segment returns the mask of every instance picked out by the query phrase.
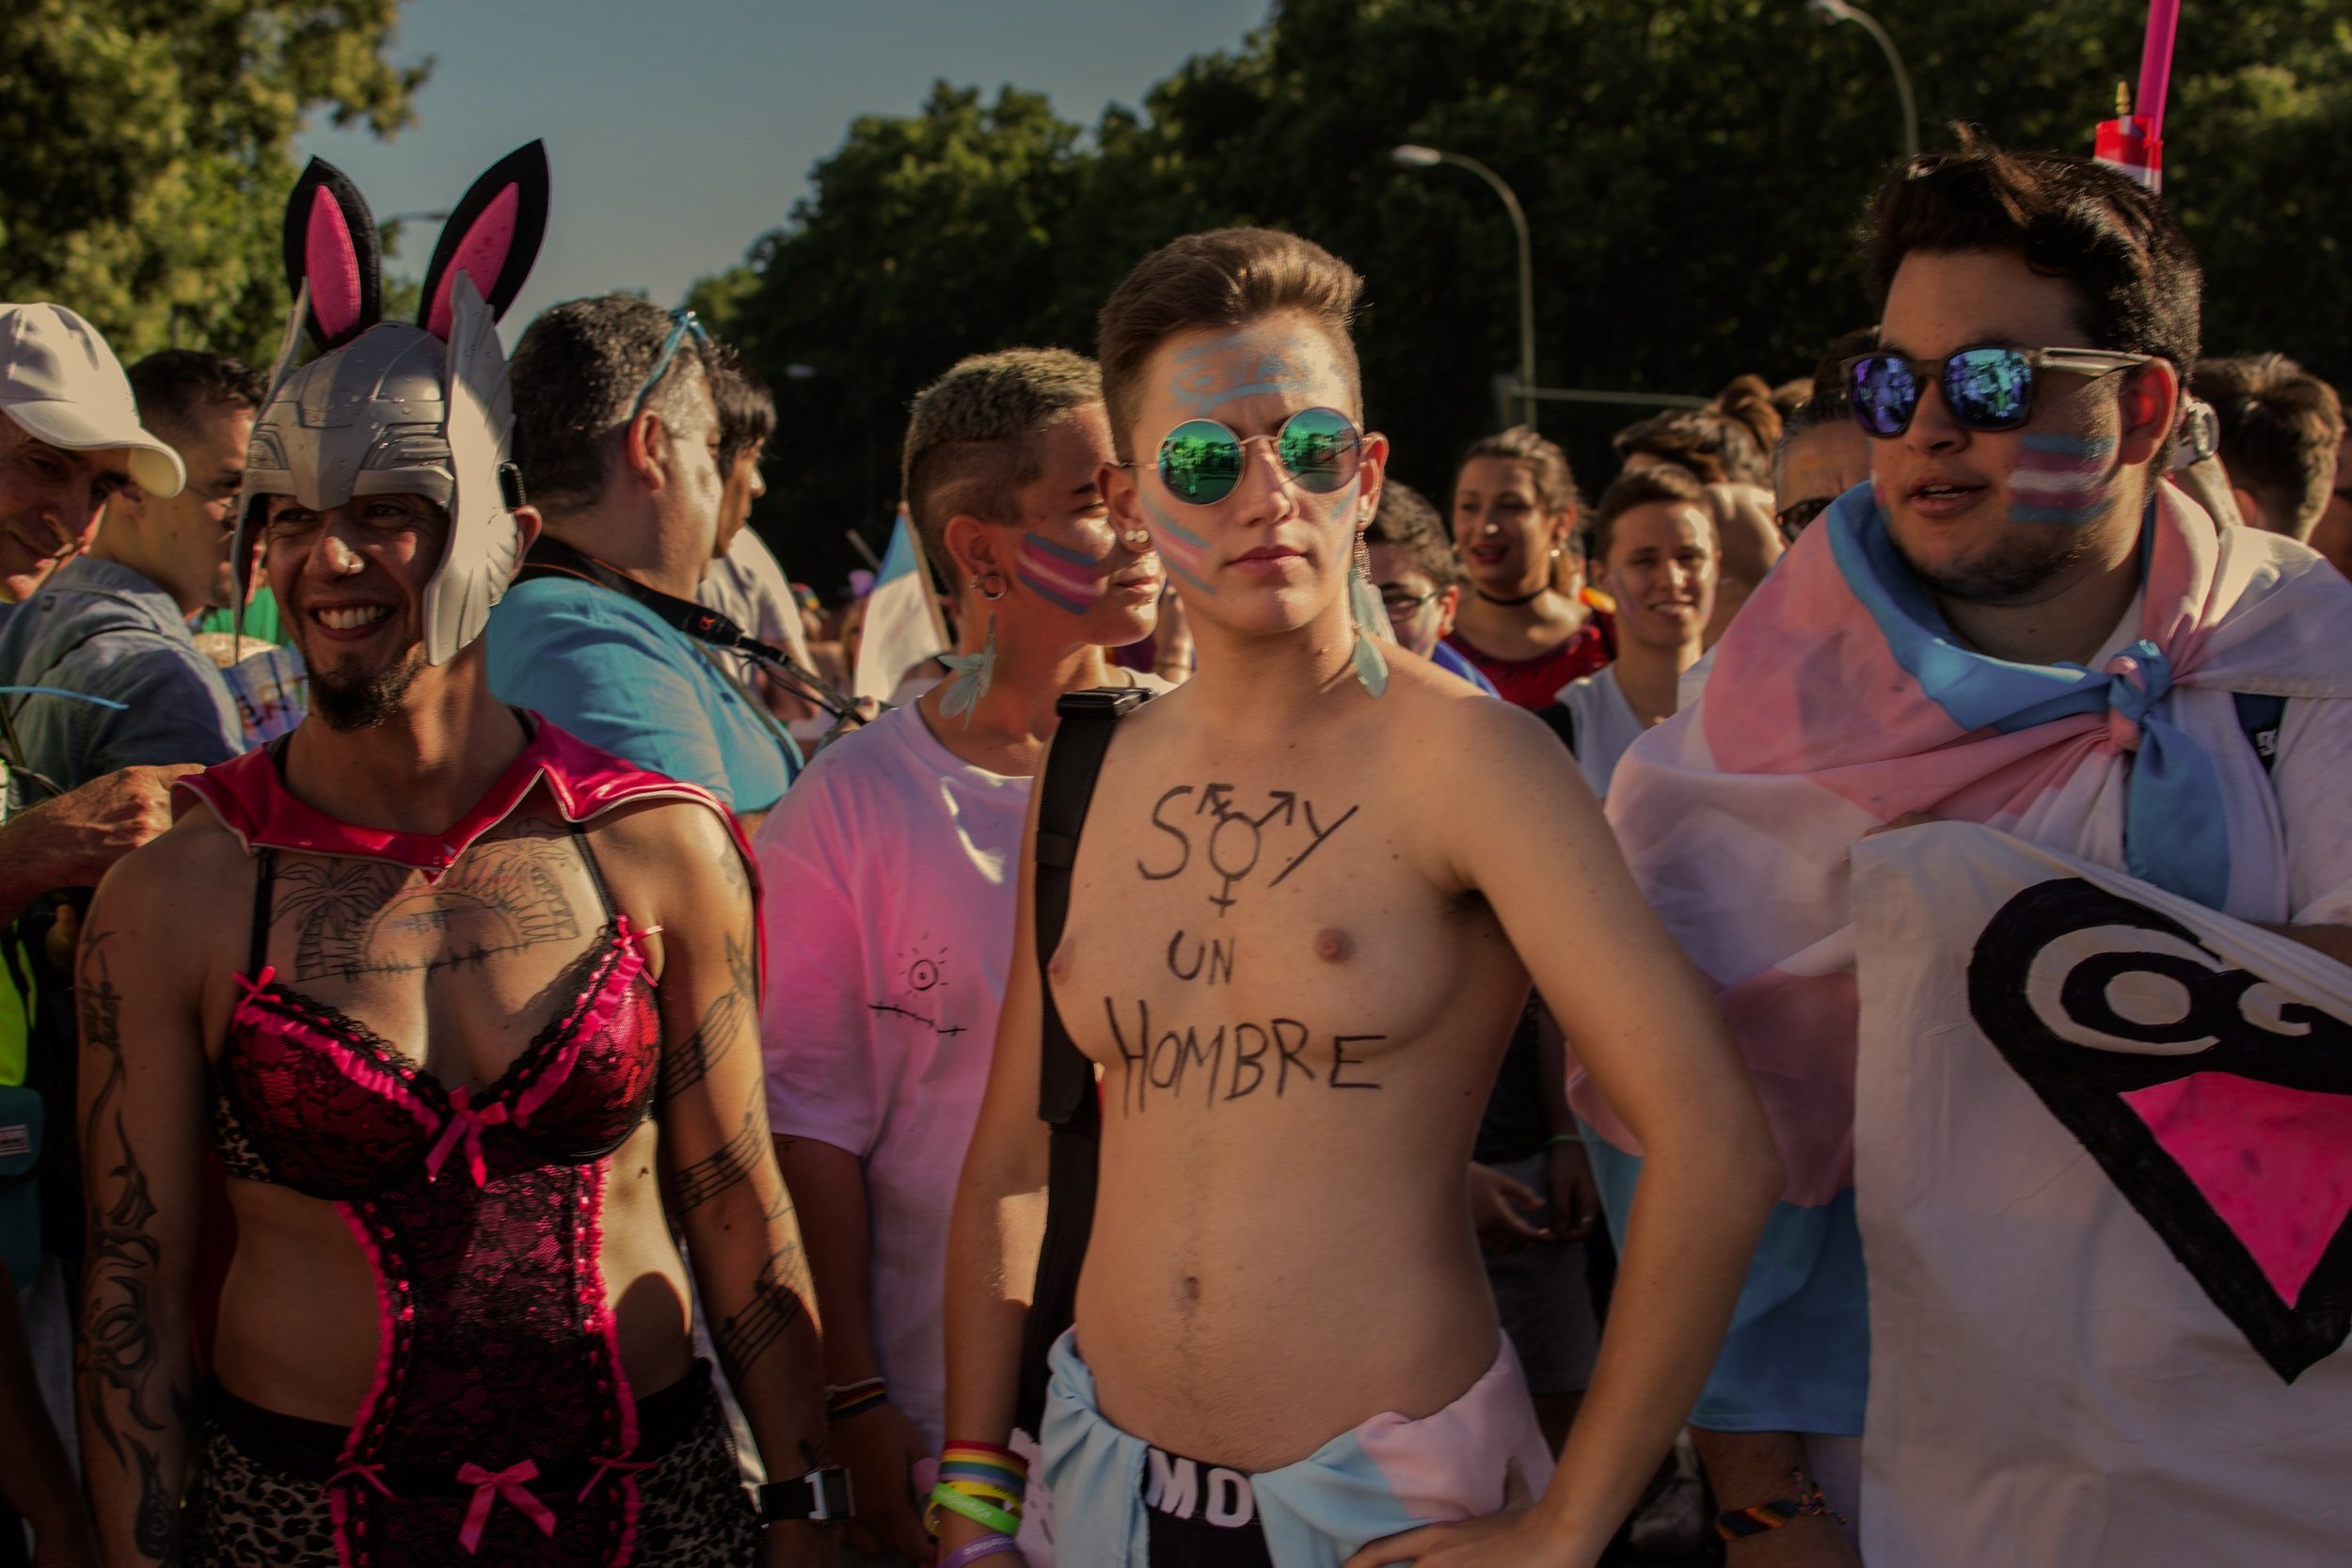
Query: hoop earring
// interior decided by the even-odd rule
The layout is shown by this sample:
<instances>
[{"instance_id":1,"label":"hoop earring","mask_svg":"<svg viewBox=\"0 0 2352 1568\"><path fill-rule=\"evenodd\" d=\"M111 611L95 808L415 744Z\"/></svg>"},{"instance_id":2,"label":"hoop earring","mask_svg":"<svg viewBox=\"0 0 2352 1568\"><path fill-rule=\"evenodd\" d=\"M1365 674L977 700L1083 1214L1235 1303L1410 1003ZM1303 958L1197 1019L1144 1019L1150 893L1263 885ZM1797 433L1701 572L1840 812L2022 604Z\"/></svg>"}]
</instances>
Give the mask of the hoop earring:
<instances>
[{"instance_id":1,"label":"hoop earring","mask_svg":"<svg viewBox=\"0 0 2352 1568\"><path fill-rule=\"evenodd\" d=\"M1389 680L1389 667L1374 628L1387 625L1386 610L1371 581L1368 545L1361 531L1356 537L1354 557L1349 571L1348 594L1354 638L1350 659L1356 679L1374 699L1384 695Z\"/></svg>"},{"instance_id":2,"label":"hoop earring","mask_svg":"<svg viewBox=\"0 0 2352 1568\"><path fill-rule=\"evenodd\" d=\"M1002 574L992 570L974 579L973 587L987 600L993 602L1003 599L1009 592L1009 584ZM995 584L993 593L990 588L991 583Z\"/></svg>"}]
</instances>

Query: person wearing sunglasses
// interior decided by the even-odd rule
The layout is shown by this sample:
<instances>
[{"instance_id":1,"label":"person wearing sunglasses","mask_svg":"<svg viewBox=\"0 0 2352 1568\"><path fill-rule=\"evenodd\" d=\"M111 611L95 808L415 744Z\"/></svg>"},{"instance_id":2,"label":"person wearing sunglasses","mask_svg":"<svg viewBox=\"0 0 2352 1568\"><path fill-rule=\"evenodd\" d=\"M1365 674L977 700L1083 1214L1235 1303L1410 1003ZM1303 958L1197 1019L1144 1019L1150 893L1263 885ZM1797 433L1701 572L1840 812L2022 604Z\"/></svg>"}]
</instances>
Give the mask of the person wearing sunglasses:
<instances>
[{"instance_id":1,"label":"person wearing sunglasses","mask_svg":"<svg viewBox=\"0 0 2352 1568\"><path fill-rule=\"evenodd\" d=\"M770 1110L781 1164L801 1213L825 1326L826 1378L840 1404L830 1425L836 1456L852 1471L861 1546L895 1562L930 1556L912 1466L937 1451L943 1436L942 1276L956 1179L981 1098L1011 952L1020 845L1035 772L1058 722L1055 705L1063 692L1115 686L1168 689L1152 675L1113 666L1105 653L1152 635L1165 576L1148 543L1115 531L1097 483L1111 449L1096 366L1069 351L1020 349L962 359L914 398L903 447L902 493L926 559L943 565L956 588L958 674L828 748L771 816L755 841L764 883L794 892L769 907L770 983L762 1008Z\"/></svg>"},{"instance_id":2,"label":"person wearing sunglasses","mask_svg":"<svg viewBox=\"0 0 2352 1568\"><path fill-rule=\"evenodd\" d=\"M1575 480L1559 446L1522 425L1482 439L1469 449L1454 477L1452 504L1454 543L1468 574L1470 594L1462 602L1446 643L1486 675L1506 700L1532 710L1543 708L1565 683L1601 667L1614 653L1609 619L1586 602Z\"/></svg>"},{"instance_id":3,"label":"person wearing sunglasses","mask_svg":"<svg viewBox=\"0 0 2352 1568\"><path fill-rule=\"evenodd\" d=\"M1593 1564L1664 1452L1709 1355L1776 1174L1763 1126L1711 1003L1639 900L1572 761L1542 723L1395 647L1358 536L1382 488L1388 442L1365 429L1351 321L1362 280L1323 248L1287 232L1233 229L1182 237L1140 261L1103 307L1098 355L1118 462L1102 474L1113 521L1156 546L1193 625L1199 663L1189 682L1116 720L1077 841L1032 827L1025 887L1067 865L1067 922L1048 943L1025 896L989 1085L950 1223L947 1449L980 1462L943 1467L937 1519L943 1564L1006 1557L1022 1480L993 1462L1025 1394L1041 1397L1057 1561L1341 1568L1416 1559L1429 1568ZM1468 1153L1530 975L1661 1152L1667 1176L1632 1231L1615 1327L1556 1480L1468 1226ZM1018 1369L1043 1195L1057 1210L1068 1195L1039 1113L1049 1029L1099 1065L1102 1138L1074 1315L1033 1384ZM1073 728L1065 721L1038 793L1053 801ZM1424 1528L1532 1502L1540 1505L1477 1525ZM1668 1282L1663 1258L1693 1259Z\"/></svg>"},{"instance_id":4,"label":"person wearing sunglasses","mask_svg":"<svg viewBox=\"0 0 2352 1568\"><path fill-rule=\"evenodd\" d=\"M523 486L546 519L546 537L569 549L547 569L535 560L492 614L485 639L493 690L634 764L711 790L753 831L802 766L799 750L780 722L719 663L717 654L630 596L587 576L601 567L675 600L691 601L724 545L730 512L712 366L714 348L691 311L671 312L631 296L612 295L559 304L534 320L517 343L512 365Z\"/></svg>"},{"instance_id":5,"label":"person wearing sunglasses","mask_svg":"<svg viewBox=\"0 0 2352 1568\"><path fill-rule=\"evenodd\" d=\"M1869 1563L1902 1568L2214 1560L2324 1561L2342 1555L2334 1481L2352 1463L2352 1359L2339 1354L2288 1383L2205 1287L2206 1254L2174 1249L2175 1221L2204 1202L2163 1150L2113 1176L2002 1056L1934 1029L1934 1002L1871 992L1872 975L1923 971L1955 996L2026 980L2015 953L1858 914L1859 841L1877 835L1872 874L1910 881L1954 873L1936 854L2007 854L1990 833L1905 837L1935 818L1982 824L2343 958L2352 955L2352 587L2293 540L2216 522L2166 475L2184 429L2182 378L2199 352L2201 269L2162 202L2117 171L2074 155L2001 151L1967 132L1957 150L1907 163L1875 195L1862 260L1883 305L1880 341L1843 359L1840 383L1869 451L1869 473L1809 524L1724 639L1702 701L1633 746L1618 767L1609 814L1641 881L1719 991L1766 1097L1788 1175L1722 1356L1693 1416L1733 1567L1854 1563L1844 1518ZM2256 1113L2215 1105L2196 1135L2250 1150L2335 1140L2332 1098ZM2058 1065L2062 1095L2106 1095L2134 1058L2089 1047ZM1595 1167L1613 1215L1627 1212L1643 1163L1595 1142ZM2256 1233L2292 1212L2275 1186L2242 1212ZM1606 1130L1607 1098L1571 1082L1579 1114ZM1911 1135L1935 1124L1967 1128L1956 1140ZM2169 1032L2150 1052L2198 1049Z\"/></svg>"}]
</instances>

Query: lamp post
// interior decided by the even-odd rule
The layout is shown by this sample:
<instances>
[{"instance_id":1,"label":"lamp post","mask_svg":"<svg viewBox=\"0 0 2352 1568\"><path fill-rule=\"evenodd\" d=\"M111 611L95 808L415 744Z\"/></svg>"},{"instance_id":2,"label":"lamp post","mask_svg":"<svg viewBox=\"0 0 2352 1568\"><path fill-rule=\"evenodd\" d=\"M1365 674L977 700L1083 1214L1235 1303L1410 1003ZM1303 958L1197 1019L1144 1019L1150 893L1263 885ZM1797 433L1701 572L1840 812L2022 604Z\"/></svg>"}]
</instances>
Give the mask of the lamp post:
<instances>
[{"instance_id":1,"label":"lamp post","mask_svg":"<svg viewBox=\"0 0 2352 1568\"><path fill-rule=\"evenodd\" d=\"M1410 143L1392 149L1393 162L1406 168L1428 168L1443 164L1463 167L1485 181L1502 199L1513 223L1517 241L1520 322L1519 383L1523 395L1520 400L1523 420L1532 427L1535 424L1535 403L1525 394L1536 387L1531 236L1522 208L1511 187L1490 168L1472 158Z\"/></svg>"},{"instance_id":2,"label":"lamp post","mask_svg":"<svg viewBox=\"0 0 2352 1568\"><path fill-rule=\"evenodd\" d=\"M1884 55L1894 73L1901 103L1904 156L1911 159L1919 155L1918 119L1911 80L1893 40L1875 19L1846 0L1806 0L1807 9L1827 23L1852 22L1868 32Z\"/></svg>"}]
</instances>

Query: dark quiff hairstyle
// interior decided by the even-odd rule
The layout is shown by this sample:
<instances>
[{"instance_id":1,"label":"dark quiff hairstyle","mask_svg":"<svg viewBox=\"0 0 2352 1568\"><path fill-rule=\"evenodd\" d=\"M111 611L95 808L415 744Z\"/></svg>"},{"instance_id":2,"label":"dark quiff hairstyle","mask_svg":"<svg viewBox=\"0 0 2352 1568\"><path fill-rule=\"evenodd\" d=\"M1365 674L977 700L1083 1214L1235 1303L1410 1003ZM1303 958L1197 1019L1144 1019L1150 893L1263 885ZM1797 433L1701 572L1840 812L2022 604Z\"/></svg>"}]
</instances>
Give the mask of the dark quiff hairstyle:
<instances>
[{"instance_id":1,"label":"dark quiff hairstyle","mask_svg":"<svg viewBox=\"0 0 2352 1568\"><path fill-rule=\"evenodd\" d=\"M1520 424L1471 443L1455 470L1457 487L1461 469L1478 458L1496 458L1529 466L1538 506L1546 515L1578 511L1583 504L1567 459L1561 447L1531 427ZM1575 542L1576 531L1570 530L1570 541Z\"/></svg>"},{"instance_id":2,"label":"dark quiff hairstyle","mask_svg":"<svg viewBox=\"0 0 2352 1568\"><path fill-rule=\"evenodd\" d=\"M2091 347L2166 358L2185 376L2199 356L2201 271L2190 247L2159 199L2131 178L2088 158L2047 151L2003 152L1972 127L1961 126L1958 150L1911 159L1877 191L1860 234L1862 261L1873 299L1883 307L1903 257L1912 252L2010 251L2020 255L2034 273L2069 282L2075 297L2077 323Z\"/></svg>"},{"instance_id":3,"label":"dark quiff hairstyle","mask_svg":"<svg viewBox=\"0 0 2352 1568\"><path fill-rule=\"evenodd\" d=\"M565 302L541 314L525 331L509 362L516 422L515 449L527 494L542 511L556 517L584 511L602 499L619 450L614 440L655 367L674 323L670 312L640 297L617 294ZM693 388L710 384L709 354L698 334L686 333L644 406L675 428L691 417Z\"/></svg>"},{"instance_id":4,"label":"dark quiff hairstyle","mask_svg":"<svg viewBox=\"0 0 2352 1568\"><path fill-rule=\"evenodd\" d=\"M1138 414L1137 384L1153 353L1172 337L1198 329L1233 329L1274 314L1294 310L1310 316L1330 341L1348 380L1350 414L1361 414L1360 370L1350 333L1364 282L1347 264L1310 240L1284 231L1256 228L1231 228L1181 236L1145 258L1118 285L1099 313L1098 359L1114 447L1121 461L1133 459L1130 426Z\"/></svg>"},{"instance_id":5,"label":"dark quiff hairstyle","mask_svg":"<svg viewBox=\"0 0 2352 1568\"><path fill-rule=\"evenodd\" d=\"M730 345L714 343L707 364L719 423L718 468L723 478L731 475L738 461L745 454L762 449L776 427L776 409L772 394L767 384Z\"/></svg>"},{"instance_id":6,"label":"dark quiff hairstyle","mask_svg":"<svg viewBox=\"0 0 2352 1568\"><path fill-rule=\"evenodd\" d=\"M215 405L240 409L259 409L269 391L265 373L230 356L197 350L167 349L149 355L130 367L125 373L133 390L141 426L167 440L191 437L201 412Z\"/></svg>"},{"instance_id":7,"label":"dark quiff hairstyle","mask_svg":"<svg viewBox=\"0 0 2352 1568\"><path fill-rule=\"evenodd\" d=\"M1688 468L1705 483L1746 483L1770 487L1770 457L1781 435L1782 419L1771 388L1755 374L1737 376L1703 408L1668 410L1627 426L1613 436L1612 445L1621 461L1638 452Z\"/></svg>"},{"instance_id":8,"label":"dark quiff hairstyle","mask_svg":"<svg viewBox=\"0 0 2352 1568\"><path fill-rule=\"evenodd\" d=\"M1408 551L1412 562L1439 591L1461 584L1466 578L1441 518L1433 504L1416 489L1393 480L1385 480L1375 515L1362 535L1368 545L1391 546Z\"/></svg>"},{"instance_id":9,"label":"dark quiff hairstyle","mask_svg":"<svg viewBox=\"0 0 2352 1568\"><path fill-rule=\"evenodd\" d=\"M918 394L913 402L902 454L902 495L928 558L942 571L954 571L945 542L947 522L960 513L991 522L1012 523L1020 519L1019 492L1042 471L1036 436L1074 409L1103 400L1103 382L1095 364L1081 356L1059 349L1021 348L965 357Z\"/></svg>"},{"instance_id":10,"label":"dark quiff hairstyle","mask_svg":"<svg viewBox=\"0 0 2352 1568\"><path fill-rule=\"evenodd\" d=\"M2329 505L2344 421L2337 392L2282 354L2201 360L2189 379L2192 391L2215 409L2218 420L2220 458L2233 484L2253 496L2267 525L2303 540Z\"/></svg>"},{"instance_id":11,"label":"dark quiff hairstyle","mask_svg":"<svg viewBox=\"0 0 2352 1568\"><path fill-rule=\"evenodd\" d=\"M1642 505L1659 503L1687 505L1708 520L1710 537L1717 532L1701 481L1692 471L1673 464L1659 464L1621 473L1602 494L1586 529L1589 559L1605 565L1613 545L1614 525L1625 514Z\"/></svg>"}]
</instances>

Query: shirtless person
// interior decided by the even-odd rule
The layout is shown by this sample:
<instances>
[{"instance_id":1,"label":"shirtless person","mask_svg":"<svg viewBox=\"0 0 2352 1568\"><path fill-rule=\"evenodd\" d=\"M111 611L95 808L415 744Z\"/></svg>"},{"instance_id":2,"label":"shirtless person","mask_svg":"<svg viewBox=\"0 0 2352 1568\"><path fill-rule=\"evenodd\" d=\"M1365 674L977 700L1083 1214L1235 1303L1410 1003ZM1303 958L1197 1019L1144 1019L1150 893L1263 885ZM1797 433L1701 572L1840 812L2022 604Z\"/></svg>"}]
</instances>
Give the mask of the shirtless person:
<instances>
[{"instance_id":1,"label":"shirtless person","mask_svg":"<svg viewBox=\"0 0 2352 1568\"><path fill-rule=\"evenodd\" d=\"M1348 583L1362 500L1377 495L1387 443L1357 433L1361 399L1348 324L1361 280L1324 250L1291 235L1244 229L1182 238L1141 262L1104 307L1099 356L1119 465L1103 471L1117 525L1149 531L1177 584L1200 644L1194 679L1120 722L1075 859L1066 934L1041 993L1026 891L994 1064L958 1197L948 1264L948 1446L1003 1444L1016 1409L1016 1356L1046 1188L1047 1132L1037 1117L1043 1008L1054 1006L1104 1074L1099 1198L1073 1332L1056 1346L1042 1439L1060 1560L1077 1563L1590 1564L1649 1477L1701 1382L1777 1172L1768 1135L1702 985L1645 910L1569 758L1543 724L1415 660L1359 646ZM1550 1466L1487 1290L1467 1213L1466 1172L1480 1111L1532 974L1626 1113L1673 1151L1674 1190L1646 1189L1599 1367L1554 1488L1534 1512L1450 1529L1419 1526L1492 1513L1543 1486ZM952 1502L941 1515L943 1562L966 1562L988 1528Z\"/></svg>"},{"instance_id":2,"label":"shirtless person","mask_svg":"<svg viewBox=\"0 0 2352 1568\"><path fill-rule=\"evenodd\" d=\"M503 463L511 425L494 315L513 299L544 221L546 166L534 147L495 166L460 205L423 289L421 327L380 323L366 207L341 176L315 162L289 209L323 354L273 389L247 466L249 497L235 560L249 542L310 672L311 713L285 740L190 779L191 808L172 830L118 865L89 911L78 977L89 1226L80 1373L87 1484L109 1564L750 1564L761 1547L707 1369L694 1362L686 1269L664 1214L665 1185L689 1242L709 1322L771 1473L809 1482L823 1441L813 1323L796 1229L768 1141L755 1033L757 949L748 863L708 794L637 770L490 695L478 635L537 526ZM219 1158L237 1223L208 1385L193 1378L189 1319L203 1154ZM829 1554L804 1486L770 1486L763 1560L814 1565Z\"/></svg>"}]
</instances>

